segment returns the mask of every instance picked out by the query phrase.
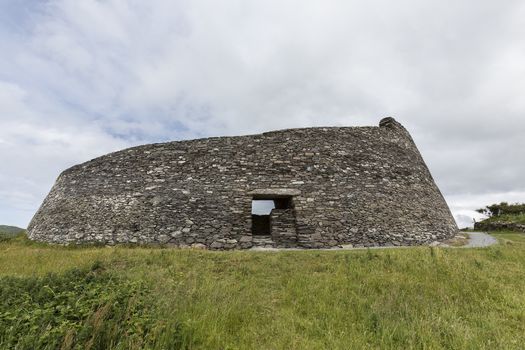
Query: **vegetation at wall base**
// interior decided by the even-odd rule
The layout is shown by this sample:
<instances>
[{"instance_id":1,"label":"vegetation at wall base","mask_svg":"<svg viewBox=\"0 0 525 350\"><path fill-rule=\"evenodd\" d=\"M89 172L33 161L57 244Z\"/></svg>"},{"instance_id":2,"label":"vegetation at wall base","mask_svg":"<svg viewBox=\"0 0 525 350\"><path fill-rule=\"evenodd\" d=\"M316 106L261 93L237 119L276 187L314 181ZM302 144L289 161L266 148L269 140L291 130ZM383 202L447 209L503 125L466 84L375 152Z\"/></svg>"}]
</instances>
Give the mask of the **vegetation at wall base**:
<instances>
[{"instance_id":1,"label":"vegetation at wall base","mask_svg":"<svg viewBox=\"0 0 525 350\"><path fill-rule=\"evenodd\" d=\"M496 234L502 244L482 249L420 248L342 251L220 252L139 247L62 247L30 242L22 235L0 243L0 349L15 349L363 349L520 349L525 328L525 234L503 232Z\"/></svg>"}]
</instances>

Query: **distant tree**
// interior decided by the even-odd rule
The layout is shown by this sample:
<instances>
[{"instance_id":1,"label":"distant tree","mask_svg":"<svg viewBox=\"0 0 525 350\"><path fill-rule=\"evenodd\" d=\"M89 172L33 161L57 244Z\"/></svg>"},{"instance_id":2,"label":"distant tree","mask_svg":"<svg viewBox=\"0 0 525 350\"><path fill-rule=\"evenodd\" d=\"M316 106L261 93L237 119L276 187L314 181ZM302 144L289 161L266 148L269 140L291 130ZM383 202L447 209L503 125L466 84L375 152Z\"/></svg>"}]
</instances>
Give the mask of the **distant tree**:
<instances>
[{"instance_id":1,"label":"distant tree","mask_svg":"<svg viewBox=\"0 0 525 350\"><path fill-rule=\"evenodd\" d=\"M490 216L488 213L486 208L479 208L481 209L476 209L475 211L481 214L485 215Z\"/></svg>"},{"instance_id":2,"label":"distant tree","mask_svg":"<svg viewBox=\"0 0 525 350\"><path fill-rule=\"evenodd\" d=\"M484 208L477 209L476 212L486 215L490 217L495 217L503 215L516 215L525 214L525 203L519 203L509 204L506 202L500 202L502 203L489 205Z\"/></svg>"}]
</instances>

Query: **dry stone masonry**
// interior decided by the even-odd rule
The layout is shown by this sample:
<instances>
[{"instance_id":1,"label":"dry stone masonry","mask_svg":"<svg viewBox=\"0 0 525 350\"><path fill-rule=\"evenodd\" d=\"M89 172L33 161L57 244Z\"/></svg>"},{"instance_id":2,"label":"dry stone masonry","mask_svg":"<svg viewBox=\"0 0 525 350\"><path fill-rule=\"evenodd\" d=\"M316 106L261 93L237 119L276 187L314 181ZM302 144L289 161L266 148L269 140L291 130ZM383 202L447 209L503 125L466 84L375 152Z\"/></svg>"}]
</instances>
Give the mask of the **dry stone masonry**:
<instances>
[{"instance_id":1,"label":"dry stone masonry","mask_svg":"<svg viewBox=\"0 0 525 350\"><path fill-rule=\"evenodd\" d=\"M344 245L363 246L389 246L426 244L456 235L457 227L443 198L411 137L404 127L392 118L384 118L378 127L337 127L292 129L247 136L211 138L144 145L112 153L72 167L61 174L28 227L30 239L60 244L81 243L116 244L120 243L165 244L183 247L194 246L216 249L240 249L258 246L311 248L326 248ZM253 200L274 200L275 207L267 217L252 214Z\"/></svg>"}]
</instances>

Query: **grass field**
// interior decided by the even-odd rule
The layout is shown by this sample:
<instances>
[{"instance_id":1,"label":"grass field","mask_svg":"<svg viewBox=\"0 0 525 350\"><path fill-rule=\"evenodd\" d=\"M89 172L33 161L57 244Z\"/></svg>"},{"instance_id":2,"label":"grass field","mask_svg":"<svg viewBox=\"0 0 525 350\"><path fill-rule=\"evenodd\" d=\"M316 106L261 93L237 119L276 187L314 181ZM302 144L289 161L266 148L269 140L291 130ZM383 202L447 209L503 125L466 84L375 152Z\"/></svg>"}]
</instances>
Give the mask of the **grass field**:
<instances>
[{"instance_id":1,"label":"grass field","mask_svg":"<svg viewBox=\"0 0 525 350\"><path fill-rule=\"evenodd\" d=\"M525 330L525 235L507 232L494 234L502 241L500 245L482 249L428 248L337 251L219 252L149 248L105 247L54 247L31 243L22 237L0 242L0 348L43 349L287 349L522 349Z\"/></svg>"}]
</instances>

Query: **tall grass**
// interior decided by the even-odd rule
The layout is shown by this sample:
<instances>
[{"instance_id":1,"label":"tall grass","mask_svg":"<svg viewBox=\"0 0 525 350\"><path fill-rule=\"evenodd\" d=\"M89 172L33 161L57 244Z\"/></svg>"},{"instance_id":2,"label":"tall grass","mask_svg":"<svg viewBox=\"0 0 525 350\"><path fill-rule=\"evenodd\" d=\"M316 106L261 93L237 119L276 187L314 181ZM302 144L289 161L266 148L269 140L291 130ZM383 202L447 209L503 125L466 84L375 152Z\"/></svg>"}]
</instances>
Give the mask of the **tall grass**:
<instances>
[{"instance_id":1,"label":"tall grass","mask_svg":"<svg viewBox=\"0 0 525 350\"><path fill-rule=\"evenodd\" d=\"M104 317L104 324L114 330L101 337L99 343L109 348L127 348L133 344L154 349L190 348L197 349L315 349L521 349L525 326L525 235L504 233L499 235L502 245L481 249L455 249L429 248L341 251L227 252L140 248L76 248L54 247L28 243L22 240L0 243L0 276L11 279L45 279L48 272L54 272L61 276L69 276L71 269L90 269L94 261L99 261L104 271L99 273L115 282L110 289L115 291L114 296L125 295L120 307L125 311L131 305L142 305L139 313L133 314L134 322L142 322L142 332L136 336L137 343L129 343L125 331L129 326L113 307L110 317ZM56 334L56 341L76 349L94 346L78 335L91 328L89 318L80 314L78 326L71 332L67 327ZM13 334L5 325L0 342ZM1 303L0 318L7 306ZM21 342L31 334L21 334ZM14 303L9 308L20 307Z\"/></svg>"}]
</instances>

